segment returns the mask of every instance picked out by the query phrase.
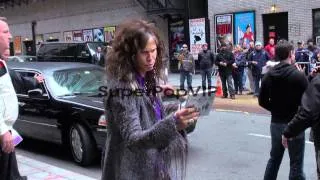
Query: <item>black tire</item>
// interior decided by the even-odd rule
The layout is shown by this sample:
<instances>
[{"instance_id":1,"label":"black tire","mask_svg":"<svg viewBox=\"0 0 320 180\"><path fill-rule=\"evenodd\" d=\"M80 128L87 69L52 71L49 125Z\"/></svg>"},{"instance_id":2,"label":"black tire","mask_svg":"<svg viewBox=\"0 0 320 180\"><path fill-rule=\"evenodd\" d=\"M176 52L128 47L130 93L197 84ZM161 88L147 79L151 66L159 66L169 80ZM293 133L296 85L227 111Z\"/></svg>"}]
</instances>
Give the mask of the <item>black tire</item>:
<instances>
[{"instance_id":1,"label":"black tire","mask_svg":"<svg viewBox=\"0 0 320 180\"><path fill-rule=\"evenodd\" d=\"M186 131L188 134L193 132L196 126L197 122L197 121L198 120L194 121L194 123L190 125L186 128Z\"/></svg>"},{"instance_id":2,"label":"black tire","mask_svg":"<svg viewBox=\"0 0 320 180\"><path fill-rule=\"evenodd\" d=\"M86 166L90 164L94 161L97 154L97 152L95 144L93 140L90 136L87 130L81 125L77 123L75 123L70 127L69 132L69 145L73 158L75 162L82 166Z\"/></svg>"}]
</instances>

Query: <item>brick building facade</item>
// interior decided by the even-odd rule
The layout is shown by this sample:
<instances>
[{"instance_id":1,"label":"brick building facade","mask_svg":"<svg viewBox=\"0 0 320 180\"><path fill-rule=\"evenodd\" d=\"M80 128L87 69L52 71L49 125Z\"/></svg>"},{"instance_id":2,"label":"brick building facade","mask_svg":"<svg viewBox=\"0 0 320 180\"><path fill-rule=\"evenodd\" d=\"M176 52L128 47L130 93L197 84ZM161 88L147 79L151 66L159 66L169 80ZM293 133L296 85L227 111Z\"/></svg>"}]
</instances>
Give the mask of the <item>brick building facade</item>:
<instances>
[{"instance_id":1,"label":"brick building facade","mask_svg":"<svg viewBox=\"0 0 320 180\"><path fill-rule=\"evenodd\" d=\"M318 0L263 0L252 0L248 1L240 0L218 0L212 1L208 0L208 12L209 16L211 33L210 34L212 47L214 47L215 43L214 39L216 36L214 28L215 26L215 22L214 15L216 14L233 13L245 11L254 11L255 13L256 36L256 40L264 42L265 37L263 32L264 28L263 15L266 14L277 13L284 12L288 14L288 40L295 43L299 40L308 41L306 40L310 38L314 38L318 35L315 29L318 23L320 27L320 22L317 21L317 15L314 16L314 12L318 12L317 8L320 8L320 4ZM270 10L273 5L275 7L275 11ZM315 24L313 20L315 16ZM274 17L274 21L278 20Z\"/></svg>"},{"instance_id":2,"label":"brick building facade","mask_svg":"<svg viewBox=\"0 0 320 180\"><path fill-rule=\"evenodd\" d=\"M167 19L155 15L153 16L147 15L146 11L136 0L94 0L90 1L82 0L49 0L45 1L37 1L33 3L23 4L19 6L7 7L1 12L1 16L7 17L8 21L13 37L20 36L22 42L23 54L26 49L26 42L32 40L32 21L36 23L35 29L36 39L36 44L40 41L46 41L50 39L56 39L60 41L64 41L64 32L69 31L73 31L86 29L90 29L108 26L117 26L123 21L129 18L138 18L147 20L155 23L155 24L160 30L162 38L165 44L168 45L168 24Z\"/></svg>"}]
</instances>

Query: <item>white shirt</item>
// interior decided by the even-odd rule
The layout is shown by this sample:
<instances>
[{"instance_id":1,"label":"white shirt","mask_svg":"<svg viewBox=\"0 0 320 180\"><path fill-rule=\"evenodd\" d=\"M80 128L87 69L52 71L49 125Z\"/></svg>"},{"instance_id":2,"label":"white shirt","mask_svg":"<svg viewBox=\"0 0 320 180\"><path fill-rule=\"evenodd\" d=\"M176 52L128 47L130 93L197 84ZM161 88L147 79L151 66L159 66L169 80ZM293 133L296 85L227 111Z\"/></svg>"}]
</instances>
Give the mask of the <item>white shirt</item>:
<instances>
[{"instance_id":1,"label":"white shirt","mask_svg":"<svg viewBox=\"0 0 320 180\"><path fill-rule=\"evenodd\" d=\"M5 67L7 71L5 75L0 76L0 135L2 135L12 128L12 127L18 116L19 111L18 102L17 96L12 83L6 63L2 60L0 60L5 66Z\"/></svg>"}]
</instances>

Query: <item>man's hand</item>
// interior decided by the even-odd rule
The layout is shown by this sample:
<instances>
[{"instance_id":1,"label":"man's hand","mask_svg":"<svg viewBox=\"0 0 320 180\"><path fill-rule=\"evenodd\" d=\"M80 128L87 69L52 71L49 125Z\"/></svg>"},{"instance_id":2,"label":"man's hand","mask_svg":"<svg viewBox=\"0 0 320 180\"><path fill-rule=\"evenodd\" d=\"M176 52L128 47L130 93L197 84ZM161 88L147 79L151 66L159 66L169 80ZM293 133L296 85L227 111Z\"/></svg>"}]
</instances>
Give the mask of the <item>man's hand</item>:
<instances>
[{"instance_id":1,"label":"man's hand","mask_svg":"<svg viewBox=\"0 0 320 180\"><path fill-rule=\"evenodd\" d=\"M318 74L320 70L320 66L315 67L312 71L311 73L310 71L310 76L313 77L314 77Z\"/></svg>"},{"instance_id":2,"label":"man's hand","mask_svg":"<svg viewBox=\"0 0 320 180\"><path fill-rule=\"evenodd\" d=\"M36 79L38 83L43 83L44 81L44 76L41 74L35 74L34 78Z\"/></svg>"},{"instance_id":3,"label":"man's hand","mask_svg":"<svg viewBox=\"0 0 320 180\"><path fill-rule=\"evenodd\" d=\"M305 68L307 66L304 66L304 68L301 68L301 65L296 63L294 64L297 69L301 72L305 72ZM312 72L311 71L311 73L312 73Z\"/></svg>"},{"instance_id":4,"label":"man's hand","mask_svg":"<svg viewBox=\"0 0 320 180\"><path fill-rule=\"evenodd\" d=\"M289 147L288 146L288 140L283 134L282 136L282 144L284 147L285 148Z\"/></svg>"},{"instance_id":5,"label":"man's hand","mask_svg":"<svg viewBox=\"0 0 320 180\"><path fill-rule=\"evenodd\" d=\"M232 65L234 68L238 68L239 67L235 64L237 63L233 63Z\"/></svg>"},{"instance_id":6,"label":"man's hand","mask_svg":"<svg viewBox=\"0 0 320 180\"><path fill-rule=\"evenodd\" d=\"M257 65L259 63L256 61L252 61L252 65L253 64Z\"/></svg>"},{"instance_id":7,"label":"man's hand","mask_svg":"<svg viewBox=\"0 0 320 180\"><path fill-rule=\"evenodd\" d=\"M9 154L10 153L14 151L14 146L12 136L10 132L8 130L6 133L1 136L0 137L0 141L2 149L2 151Z\"/></svg>"}]
</instances>

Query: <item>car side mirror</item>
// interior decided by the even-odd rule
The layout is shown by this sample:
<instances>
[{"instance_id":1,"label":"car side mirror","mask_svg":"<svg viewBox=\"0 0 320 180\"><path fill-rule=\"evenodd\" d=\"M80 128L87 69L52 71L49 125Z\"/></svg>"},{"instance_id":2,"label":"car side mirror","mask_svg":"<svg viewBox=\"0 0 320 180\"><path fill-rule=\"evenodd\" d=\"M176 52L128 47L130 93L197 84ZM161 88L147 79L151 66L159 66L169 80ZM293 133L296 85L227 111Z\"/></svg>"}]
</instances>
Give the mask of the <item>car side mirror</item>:
<instances>
[{"instance_id":1,"label":"car side mirror","mask_svg":"<svg viewBox=\"0 0 320 180\"><path fill-rule=\"evenodd\" d=\"M43 97L43 93L42 89L36 88L38 89L33 89L28 91L28 96L31 98L42 98Z\"/></svg>"}]
</instances>

